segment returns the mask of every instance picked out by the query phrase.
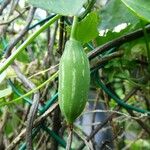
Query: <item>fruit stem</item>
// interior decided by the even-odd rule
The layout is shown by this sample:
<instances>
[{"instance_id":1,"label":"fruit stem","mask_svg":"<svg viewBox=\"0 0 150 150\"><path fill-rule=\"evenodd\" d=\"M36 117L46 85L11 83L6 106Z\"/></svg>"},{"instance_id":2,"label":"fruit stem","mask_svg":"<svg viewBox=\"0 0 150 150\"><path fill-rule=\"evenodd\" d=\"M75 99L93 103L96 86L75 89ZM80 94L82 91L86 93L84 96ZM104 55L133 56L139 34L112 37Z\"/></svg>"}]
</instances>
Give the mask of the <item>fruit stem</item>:
<instances>
[{"instance_id":1,"label":"fruit stem","mask_svg":"<svg viewBox=\"0 0 150 150\"><path fill-rule=\"evenodd\" d=\"M73 21L71 32L71 34L70 38L72 39L76 39L76 35L74 34L76 34L76 30L78 21L78 17L76 16L74 16Z\"/></svg>"},{"instance_id":2,"label":"fruit stem","mask_svg":"<svg viewBox=\"0 0 150 150\"><path fill-rule=\"evenodd\" d=\"M68 136L67 141L66 150L71 150L72 139L73 135L72 137L73 133L73 126L71 125L70 124L68 132Z\"/></svg>"}]
</instances>

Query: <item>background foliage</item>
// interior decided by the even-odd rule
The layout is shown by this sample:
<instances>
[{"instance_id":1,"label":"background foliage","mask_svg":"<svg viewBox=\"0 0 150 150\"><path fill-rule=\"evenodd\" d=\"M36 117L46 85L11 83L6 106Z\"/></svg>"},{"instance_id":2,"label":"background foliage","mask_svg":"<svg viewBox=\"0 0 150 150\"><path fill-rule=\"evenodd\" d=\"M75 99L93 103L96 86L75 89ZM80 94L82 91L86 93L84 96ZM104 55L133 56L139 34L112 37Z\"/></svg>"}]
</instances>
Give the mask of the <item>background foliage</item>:
<instances>
[{"instance_id":1,"label":"background foliage","mask_svg":"<svg viewBox=\"0 0 150 150\"><path fill-rule=\"evenodd\" d=\"M20 149L18 150L26 149L26 128L28 124L29 112L36 93L39 93L39 105L33 129L33 145L35 149L49 149L56 150L65 148L68 134L66 122L60 112L57 102L57 88L58 84L57 77L58 64L64 48L65 42L69 39L72 20L72 16L77 15L80 20L77 26L76 38L81 42L90 60L91 74L91 82L88 101L85 109L83 113L76 122L73 136L72 149L117 149L130 150L150 149L150 130L149 126L150 102L150 58L149 37L150 28L149 24L150 18L150 2L146 0L99 0L95 1L77 0L73 2L69 0L44 0L40 1L30 0L1 0L0 5L0 94L0 149ZM30 5L37 7L36 9ZM14 55L17 50L17 55ZM5 65L8 61L8 66ZM62 16L55 16L57 14Z\"/></svg>"}]
</instances>

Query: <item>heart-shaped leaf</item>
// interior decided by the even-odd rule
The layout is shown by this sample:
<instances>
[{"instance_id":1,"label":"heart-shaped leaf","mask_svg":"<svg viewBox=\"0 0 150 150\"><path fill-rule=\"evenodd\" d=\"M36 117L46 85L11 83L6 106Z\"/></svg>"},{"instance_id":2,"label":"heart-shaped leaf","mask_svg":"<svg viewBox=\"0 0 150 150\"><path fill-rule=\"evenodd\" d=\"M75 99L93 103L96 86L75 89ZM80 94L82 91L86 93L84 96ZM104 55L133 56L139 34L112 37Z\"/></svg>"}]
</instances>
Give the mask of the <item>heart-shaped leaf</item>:
<instances>
[{"instance_id":1,"label":"heart-shaped leaf","mask_svg":"<svg viewBox=\"0 0 150 150\"><path fill-rule=\"evenodd\" d=\"M100 15L102 20L101 21L99 28L99 30L104 30L108 29L112 30L115 27L123 23L126 23L135 24L139 21L137 17L131 12L130 11L120 0L110 0L104 7L102 10Z\"/></svg>"},{"instance_id":2,"label":"heart-shaped leaf","mask_svg":"<svg viewBox=\"0 0 150 150\"><path fill-rule=\"evenodd\" d=\"M74 0L76 1L68 0L37 0L39 1L33 0L28 0L33 6L41 8L50 12L56 13L61 15L68 16L78 16L83 6L83 4L88 0Z\"/></svg>"},{"instance_id":3,"label":"heart-shaped leaf","mask_svg":"<svg viewBox=\"0 0 150 150\"><path fill-rule=\"evenodd\" d=\"M83 43L89 42L89 41L98 36L99 32L98 31L98 25L99 19L98 14L95 10L95 12L92 12L87 15L83 20L79 22L77 26L75 35L77 40Z\"/></svg>"},{"instance_id":4,"label":"heart-shaped leaf","mask_svg":"<svg viewBox=\"0 0 150 150\"><path fill-rule=\"evenodd\" d=\"M122 0L123 3L132 11L138 16L142 19L147 21L150 22L150 0Z\"/></svg>"}]
</instances>

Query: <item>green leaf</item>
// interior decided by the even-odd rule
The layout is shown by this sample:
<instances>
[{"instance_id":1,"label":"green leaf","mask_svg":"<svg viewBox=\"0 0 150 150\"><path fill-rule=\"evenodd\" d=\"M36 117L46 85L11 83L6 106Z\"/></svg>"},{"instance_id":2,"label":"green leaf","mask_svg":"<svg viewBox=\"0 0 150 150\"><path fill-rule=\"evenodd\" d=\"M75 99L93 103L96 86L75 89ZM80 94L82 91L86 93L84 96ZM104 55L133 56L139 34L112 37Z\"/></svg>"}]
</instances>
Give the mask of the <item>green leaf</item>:
<instances>
[{"instance_id":1,"label":"green leaf","mask_svg":"<svg viewBox=\"0 0 150 150\"><path fill-rule=\"evenodd\" d=\"M131 13L123 4L120 0L110 0L102 10L101 13L101 19L102 19L101 23L99 27L100 30L110 29L110 30L119 25L119 24L126 23L136 24L139 21L136 16Z\"/></svg>"},{"instance_id":2,"label":"green leaf","mask_svg":"<svg viewBox=\"0 0 150 150\"><path fill-rule=\"evenodd\" d=\"M122 0L123 3L132 11L138 16L142 19L147 21L150 22L150 1L148 0Z\"/></svg>"},{"instance_id":3,"label":"green leaf","mask_svg":"<svg viewBox=\"0 0 150 150\"><path fill-rule=\"evenodd\" d=\"M29 58L27 52L26 51L22 51L17 57L17 60L24 63L28 63L29 62Z\"/></svg>"},{"instance_id":4,"label":"green leaf","mask_svg":"<svg viewBox=\"0 0 150 150\"><path fill-rule=\"evenodd\" d=\"M28 0L33 6L41 8L50 12L56 13L64 16L78 16L83 6L83 4L88 0L74 0L76 1L68 0L37 0L39 1L33 0Z\"/></svg>"},{"instance_id":5,"label":"green leaf","mask_svg":"<svg viewBox=\"0 0 150 150\"><path fill-rule=\"evenodd\" d=\"M10 95L12 92L12 90L10 86L9 87L3 90L0 90L0 98Z\"/></svg>"},{"instance_id":6,"label":"green leaf","mask_svg":"<svg viewBox=\"0 0 150 150\"><path fill-rule=\"evenodd\" d=\"M75 36L77 40L83 43L84 43L88 42L98 36L98 31L97 26L98 28L98 22L99 18L98 17L98 13L96 12L92 12L88 14L82 21L77 24L77 26Z\"/></svg>"}]
</instances>

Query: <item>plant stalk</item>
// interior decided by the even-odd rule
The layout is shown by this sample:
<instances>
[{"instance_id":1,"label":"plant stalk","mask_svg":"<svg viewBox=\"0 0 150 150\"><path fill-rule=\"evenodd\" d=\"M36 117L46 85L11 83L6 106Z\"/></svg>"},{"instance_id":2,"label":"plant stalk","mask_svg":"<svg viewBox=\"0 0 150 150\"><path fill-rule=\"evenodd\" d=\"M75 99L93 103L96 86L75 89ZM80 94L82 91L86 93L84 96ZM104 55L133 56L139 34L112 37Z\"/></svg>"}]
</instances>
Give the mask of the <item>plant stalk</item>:
<instances>
[{"instance_id":1,"label":"plant stalk","mask_svg":"<svg viewBox=\"0 0 150 150\"><path fill-rule=\"evenodd\" d=\"M73 21L71 32L70 39L76 39L76 32L78 21L78 17L76 16L74 16Z\"/></svg>"},{"instance_id":2,"label":"plant stalk","mask_svg":"<svg viewBox=\"0 0 150 150\"><path fill-rule=\"evenodd\" d=\"M69 132L67 140L66 150L71 150L71 147L73 135L73 127L71 125L69 128L68 134Z\"/></svg>"}]
</instances>

